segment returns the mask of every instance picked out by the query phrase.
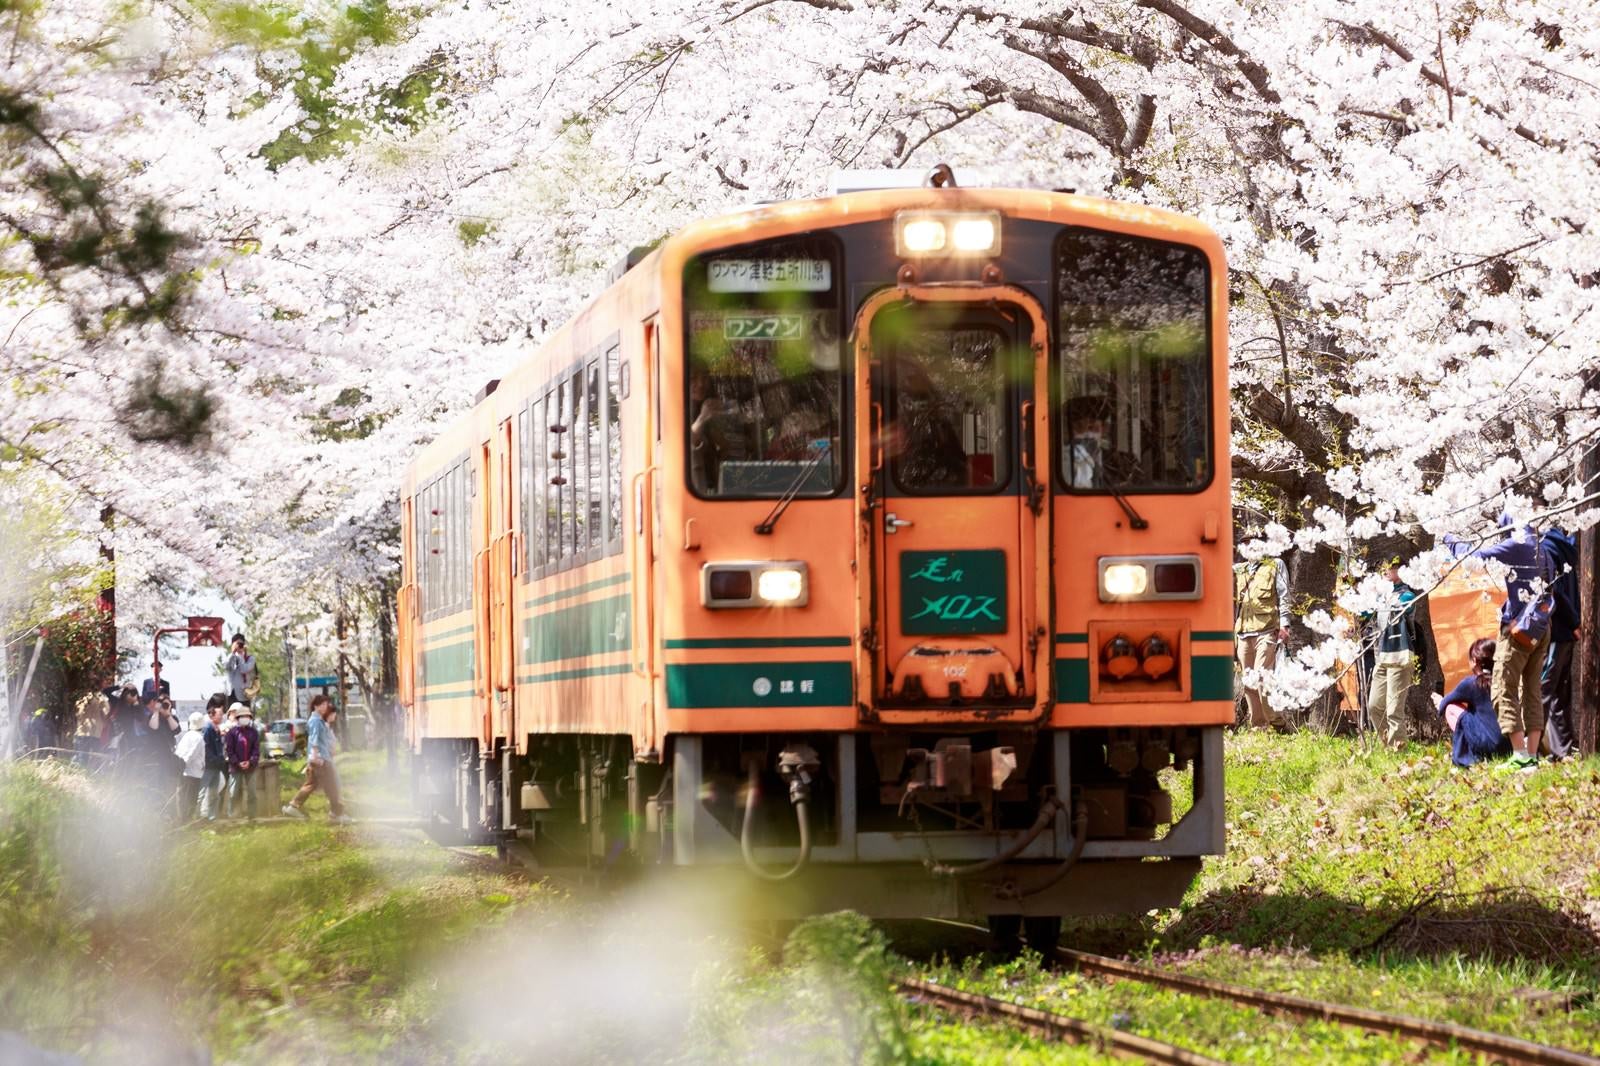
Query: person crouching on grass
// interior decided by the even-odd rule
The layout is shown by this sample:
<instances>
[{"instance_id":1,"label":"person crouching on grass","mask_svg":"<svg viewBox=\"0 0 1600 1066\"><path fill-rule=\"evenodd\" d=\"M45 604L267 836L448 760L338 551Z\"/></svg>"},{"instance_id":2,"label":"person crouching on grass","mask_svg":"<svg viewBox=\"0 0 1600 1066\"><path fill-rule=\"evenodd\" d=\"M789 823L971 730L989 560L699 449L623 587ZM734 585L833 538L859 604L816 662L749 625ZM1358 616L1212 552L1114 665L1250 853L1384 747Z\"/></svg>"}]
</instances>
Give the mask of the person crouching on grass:
<instances>
[{"instance_id":1,"label":"person crouching on grass","mask_svg":"<svg viewBox=\"0 0 1600 1066\"><path fill-rule=\"evenodd\" d=\"M257 799L254 778L254 772L259 764L260 754L260 737L253 721L253 714L249 707L236 702L229 710L235 717L235 726L226 733L225 742L229 772L226 811L228 817L235 817L242 798L247 820L254 820L257 812Z\"/></svg>"},{"instance_id":2,"label":"person crouching on grass","mask_svg":"<svg viewBox=\"0 0 1600 1066\"><path fill-rule=\"evenodd\" d=\"M1452 764L1466 768L1488 758L1510 754L1511 743L1504 735L1499 724L1492 696L1492 678L1496 663L1496 641L1481 637L1471 645L1468 655L1472 670L1450 693L1439 700L1438 709L1452 732Z\"/></svg>"},{"instance_id":3,"label":"person crouching on grass","mask_svg":"<svg viewBox=\"0 0 1600 1066\"><path fill-rule=\"evenodd\" d=\"M327 799L330 811L330 820L336 824L347 824L352 820L344 812L337 773L334 764L336 740L332 730L338 712L327 694L319 694L312 698L308 727L306 780L293 799L281 809L285 815L306 818L303 805L313 792L320 789Z\"/></svg>"}]
</instances>

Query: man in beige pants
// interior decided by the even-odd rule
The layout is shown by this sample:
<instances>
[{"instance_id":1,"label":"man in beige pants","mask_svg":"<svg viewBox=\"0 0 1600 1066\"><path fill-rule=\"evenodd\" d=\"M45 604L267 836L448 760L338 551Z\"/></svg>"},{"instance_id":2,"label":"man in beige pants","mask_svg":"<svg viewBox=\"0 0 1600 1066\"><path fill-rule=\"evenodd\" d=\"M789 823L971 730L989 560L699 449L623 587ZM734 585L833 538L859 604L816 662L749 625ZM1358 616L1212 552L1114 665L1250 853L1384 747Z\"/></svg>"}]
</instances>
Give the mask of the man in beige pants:
<instances>
[{"instance_id":1,"label":"man in beige pants","mask_svg":"<svg viewBox=\"0 0 1600 1066\"><path fill-rule=\"evenodd\" d=\"M1234 567L1236 601L1238 608L1236 627L1238 661L1245 672L1244 693L1252 727L1281 727L1285 724L1282 715L1273 711L1260 687L1259 676L1252 680L1252 671L1262 676L1273 670L1280 648L1286 647L1289 635L1287 570L1278 558L1265 557L1254 562L1241 562Z\"/></svg>"}]
</instances>

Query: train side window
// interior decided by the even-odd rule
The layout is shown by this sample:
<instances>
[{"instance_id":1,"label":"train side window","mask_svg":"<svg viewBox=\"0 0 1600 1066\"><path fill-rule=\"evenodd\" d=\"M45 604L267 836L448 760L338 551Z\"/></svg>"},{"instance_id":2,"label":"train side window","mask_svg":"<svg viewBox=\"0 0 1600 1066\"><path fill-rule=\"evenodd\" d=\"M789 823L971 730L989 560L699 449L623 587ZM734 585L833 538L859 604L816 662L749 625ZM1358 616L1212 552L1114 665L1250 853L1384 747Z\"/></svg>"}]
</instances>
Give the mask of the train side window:
<instances>
[{"instance_id":1,"label":"train side window","mask_svg":"<svg viewBox=\"0 0 1600 1066\"><path fill-rule=\"evenodd\" d=\"M572 398L568 383L563 379L554 391L557 407L557 423L562 432L552 434L552 458L557 460L559 472L557 490L558 504L556 510L558 525L559 547L558 556L564 568L573 553L573 529L572 502L574 490L572 453L573 419Z\"/></svg>"},{"instance_id":2,"label":"train side window","mask_svg":"<svg viewBox=\"0 0 1600 1066\"><path fill-rule=\"evenodd\" d=\"M443 607L446 613L453 613L457 602L456 583L457 562L461 551L459 540L459 495L457 485L458 467L451 467L444 478L444 522L446 531L444 559L443 590Z\"/></svg>"},{"instance_id":3,"label":"train side window","mask_svg":"<svg viewBox=\"0 0 1600 1066\"><path fill-rule=\"evenodd\" d=\"M559 392L551 391L545 395L542 407L543 414L541 424L543 431L541 438L543 451L543 507L542 518L545 528L545 565L550 568L558 566L560 555L560 488L554 480L562 476L559 462L552 457L559 450L560 438L550 428L560 424Z\"/></svg>"},{"instance_id":4,"label":"train side window","mask_svg":"<svg viewBox=\"0 0 1600 1066\"><path fill-rule=\"evenodd\" d=\"M544 428L542 396L535 396L529 405L528 432L523 459L529 478L529 489L525 497L525 532L527 557L526 570L530 576L545 565L545 496L548 489L548 476L545 472L548 434Z\"/></svg>"},{"instance_id":5,"label":"train side window","mask_svg":"<svg viewBox=\"0 0 1600 1066\"><path fill-rule=\"evenodd\" d=\"M582 550L591 553L589 558L597 558L603 545L605 529L604 504L606 493L606 467L603 455L605 440L604 409L600 401L599 365L597 360L590 360L584 370L585 410L585 424L584 441L587 494L585 507L588 535Z\"/></svg>"},{"instance_id":6,"label":"train side window","mask_svg":"<svg viewBox=\"0 0 1600 1066\"><path fill-rule=\"evenodd\" d=\"M605 450L606 476L606 542L608 554L620 553L622 543L622 455L620 385L622 371L620 346L612 345L605 356L606 396L606 427Z\"/></svg>"}]
</instances>

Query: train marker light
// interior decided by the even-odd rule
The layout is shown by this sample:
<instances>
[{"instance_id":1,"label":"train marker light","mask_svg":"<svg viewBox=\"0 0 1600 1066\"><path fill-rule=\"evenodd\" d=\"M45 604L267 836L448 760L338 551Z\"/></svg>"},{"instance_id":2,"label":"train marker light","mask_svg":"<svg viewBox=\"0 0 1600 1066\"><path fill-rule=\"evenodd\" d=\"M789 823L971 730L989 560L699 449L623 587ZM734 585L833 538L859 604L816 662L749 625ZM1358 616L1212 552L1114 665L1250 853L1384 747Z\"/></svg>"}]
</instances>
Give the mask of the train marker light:
<instances>
[{"instance_id":1,"label":"train marker light","mask_svg":"<svg viewBox=\"0 0 1600 1066\"><path fill-rule=\"evenodd\" d=\"M1139 669L1139 662L1133 642L1124 634L1117 634L1108 641L1102 649L1101 656L1106 672L1112 677L1119 680L1129 677Z\"/></svg>"},{"instance_id":2,"label":"train marker light","mask_svg":"<svg viewBox=\"0 0 1600 1066\"><path fill-rule=\"evenodd\" d=\"M798 607L807 605L809 592L808 567L803 561L730 561L704 564L701 569L701 603L711 609L765 607Z\"/></svg>"},{"instance_id":3,"label":"train marker light","mask_svg":"<svg viewBox=\"0 0 1600 1066\"><path fill-rule=\"evenodd\" d=\"M1105 567L1101 574L1103 596L1115 599L1133 598L1142 595L1146 590L1148 582L1148 572L1142 564L1128 563L1120 563Z\"/></svg>"},{"instance_id":4,"label":"train marker light","mask_svg":"<svg viewBox=\"0 0 1600 1066\"><path fill-rule=\"evenodd\" d=\"M905 211L895 215L895 238L897 254L903 257L942 254L962 256L997 255L1000 249L1000 222L998 213L992 211L972 212Z\"/></svg>"},{"instance_id":5,"label":"train marker light","mask_svg":"<svg viewBox=\"0 0 1600 1066\"><path fill-rule=\"evenodd\" d=\"M764 602L775 605L785 605L792 604L801 599L805 592L805 576L803 570L792 568L762 570L757 580L757 596Z\"/></svg>"},{"instance_id":6,"label":"train marker light","mask_svg":"<svg viewBox=\"0 0 1600 1066\"><path fill-rule=\"evenodd\" d=\"M1171 648L1165 639L1158 634L1152 634L1143 641L1139 649L1142 669L1146 676L1153 680L1158 680L1171 671L1176 664L1176 660Z\"/></svg>"}]
</instances>

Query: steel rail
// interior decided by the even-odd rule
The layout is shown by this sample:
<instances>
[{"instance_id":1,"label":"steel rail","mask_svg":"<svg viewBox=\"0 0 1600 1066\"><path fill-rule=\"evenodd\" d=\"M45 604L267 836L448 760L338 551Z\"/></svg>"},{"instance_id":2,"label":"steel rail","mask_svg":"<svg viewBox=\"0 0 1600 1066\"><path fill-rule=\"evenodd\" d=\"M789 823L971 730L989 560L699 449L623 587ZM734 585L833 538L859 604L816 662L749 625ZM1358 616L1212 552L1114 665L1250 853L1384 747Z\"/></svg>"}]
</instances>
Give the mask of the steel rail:
<instances>
[{"instance_id":1,"label":"steel rail","mask_svg":"<svg viewBox=\"0 0 1600 1066\"><path fill-rule=\"evenodd\" d=\"M1222 1066L1222 1061L1176 1045L1097 1025L1077 1018L1023 1006L993 997L966 992L916 978L902 978L898 984L902 995L952 1013L981 1016L1000 1020L1050 1039L1093 1046L1104 1053L1177 1066Z\"/></svg>"},{"instance_id":2,"label":"steel rail","mask_svg":"<svg viewBox=\"0 0 1600 1066\"><path fill-rule=\"evenodd\" d=\"M1266 991L1188 975L1065 948L1057 948L1059 958L1082 971L1167 987L1187 994L1218 998L1268 1011L1324 1020L1386 1034L1392 1034L1441 1047L1455 1047L1489 1056L1492 1060L1536 1066L1597 1066L1600 1058L1579 1052L1448 1023L1323 1002L1303 997Z\"/></svg>"}]
</instances>

